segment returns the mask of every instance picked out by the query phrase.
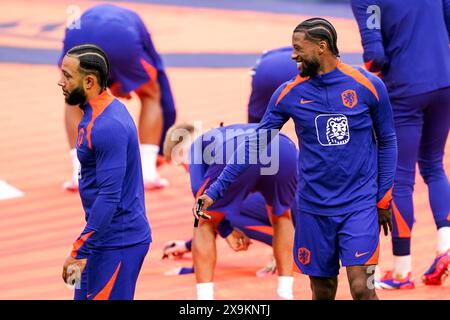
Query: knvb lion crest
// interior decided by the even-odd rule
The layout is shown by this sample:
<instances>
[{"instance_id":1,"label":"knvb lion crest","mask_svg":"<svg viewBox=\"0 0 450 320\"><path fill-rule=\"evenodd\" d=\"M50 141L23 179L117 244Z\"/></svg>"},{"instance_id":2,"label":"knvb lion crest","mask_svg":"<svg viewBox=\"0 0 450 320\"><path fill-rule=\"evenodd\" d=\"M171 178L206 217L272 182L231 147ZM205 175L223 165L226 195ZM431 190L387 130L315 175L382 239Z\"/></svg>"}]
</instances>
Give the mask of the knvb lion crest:
<instances>
[{"instance_id":1,"label":"knvb lion crest","mask_svg":"<svg viewBox=\"0 0 450 320\"><path fill-rule=\"evenodd\" d=\"M349 122L346 116L342 114L323 114L318 116L317 116L315 120L316 124L317 136L319 143L323 146L339 146L344 145L348 143L350 139L350 135Z\"/></svg>"},{"instance_id":2,"label":"knvb lion crest","mask_svg":"<svg viewBox=\"0 0 450 320\"><path fill-rule=\"evenodd\" d=\"M340 145L348 143L349 138L348 121L346 117L338 116L336 117L332 117L328 119L327 123L326 134L327 140L329 145Z\"/></svg>"},{"instance_id":3,"label":"knvb lion crest","mask_svg":"<svg viewBox=\"0 0 450 320\"><path fill-rule=\"evenodd\" d=\"M342 101L345 106L349 108L353 108L358 102L357 96L355 91L350 89L341 93L341 95Z\"/></svg>"},{"instance_id":4,"label":"knvb lion crest","mask_svg":"<svg viewBox=\"0 0 450 320\"><path fill-rule=\"evenodd\" d=\"M298 253L297 257L299 262L304 265L308 265L310 262L310 258L311 254L309 249L303 247L298 249Z\"/></svg>"}]
</instances>

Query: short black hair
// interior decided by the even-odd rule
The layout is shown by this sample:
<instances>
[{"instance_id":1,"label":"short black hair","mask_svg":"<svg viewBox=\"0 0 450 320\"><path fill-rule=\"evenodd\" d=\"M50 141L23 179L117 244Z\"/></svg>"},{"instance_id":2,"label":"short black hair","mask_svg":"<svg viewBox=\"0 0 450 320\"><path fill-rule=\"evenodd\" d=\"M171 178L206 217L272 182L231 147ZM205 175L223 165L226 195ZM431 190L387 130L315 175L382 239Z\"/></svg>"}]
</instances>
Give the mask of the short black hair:
<instances>
[{"instance_id":1,"label":"short black hair","mask_svg":"<svg viewBox=\"0 0 450 320\"><path fill-rule=\"evenodd\" d=\"M335 56L339 56L339 51L337 47L337 33L333 25L327 20L322 18L317 17L315 18L308 19L302 22L294 29L294 33L297 32L305 32L305 39L316 41L325 40L328 44L330 50Z\"/></svg>"},{"instance_id":2,"label":"short black hair","mask_svg":"<svg viewBox=\"0 0 450 320\"><path fill-rule=\"evenodd\" d=\"M108 78L109 72L109 61L107 56L105 52L99 47L93 44L84 44L71 48L66 54L66 55L75 57L79 59L80 65L80 71L86 74L88 73L92 73L96 76L99 83L102 89L106 89L107 85Z\"/></svg>"}]
</instances>

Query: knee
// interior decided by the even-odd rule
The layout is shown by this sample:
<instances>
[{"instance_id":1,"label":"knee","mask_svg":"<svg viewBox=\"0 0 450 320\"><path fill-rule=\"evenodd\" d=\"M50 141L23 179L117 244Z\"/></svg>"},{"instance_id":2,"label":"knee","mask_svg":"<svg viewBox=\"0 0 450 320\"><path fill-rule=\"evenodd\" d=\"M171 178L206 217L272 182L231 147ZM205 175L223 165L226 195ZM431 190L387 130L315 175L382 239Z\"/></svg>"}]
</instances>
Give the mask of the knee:
<instances>
[{"instance_id":1,"label":"knee","mask_svg":"<svg viewBox=\"0 0 450 320\"><path fill-rule=\"evenodd\" d=\"M420 172L420 173L426 183L428 184L434 181L441 179L443 177L447 178L446 177L445 172L443 167L442 159L430 160L419 159L418 163Z\"/></svg>"},{"instance_id":2,"label":"knee","mask_svg":"<svg viewBox=\"0 0 450 320\"><path fill-rule=\"evenodd\" d=\"M377 297L374 289L370 289L368 285L369 284L362 280L355 280L350 284L350 288L352 296L354 300L371 300Z\"/></svg>"},{"instance_id":3,"label":"knee","mask_svg":"<svg viewBox=\"0 0 450 320\"><path fill-rule=\"evenodd\" d=\"M311 287L313 294L313 299L316 300L334 300L336 294L337 286L337 280L331 279L327 279L325 280L321 280L320 282L316 282L312 280L311 281Z\"/></svg>"},{"instance_id":4,"label":"knee","mask_svg":"<svg viewBox=\"0 0 450 320\"><path fill-rule=\"evenodd\" d=\"M412 194L414 189L415 179L415 172L408 174L397 171L394 181L393 195L399 196L403 196Z\"/></svg>"}]
</instances>

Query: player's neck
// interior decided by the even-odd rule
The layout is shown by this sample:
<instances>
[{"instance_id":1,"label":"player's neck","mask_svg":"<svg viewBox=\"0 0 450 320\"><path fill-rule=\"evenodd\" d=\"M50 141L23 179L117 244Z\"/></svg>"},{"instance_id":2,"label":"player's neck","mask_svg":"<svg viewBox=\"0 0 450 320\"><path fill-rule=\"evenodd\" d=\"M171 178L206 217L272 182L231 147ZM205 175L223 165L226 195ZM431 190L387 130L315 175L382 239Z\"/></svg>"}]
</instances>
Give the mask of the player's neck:
<instances>
[{"instance_id":1,"label":"player's neck","mask_svg":"<svg viewBox=\"0 0 450 320\"><path fill-rule=\"evenodd\" d=\"M330 56L332 57L328 57L324 58L321 64L318 74L325 74L330 72L337 68L337 67L339 63L339 59L337 57L333 56Z\"/></svg>"},{"instance_id":2,"label":"player's neck","mask_svg":"<svg viewBox=\"0 0 450 320\"><path fill-rule=\"evenodd\" d=\"M100 95L106 91L99 88L95 88L97 89L91 89L93 90L86 91L86 104L94 98Z\"/></svg>"}]
</instances>

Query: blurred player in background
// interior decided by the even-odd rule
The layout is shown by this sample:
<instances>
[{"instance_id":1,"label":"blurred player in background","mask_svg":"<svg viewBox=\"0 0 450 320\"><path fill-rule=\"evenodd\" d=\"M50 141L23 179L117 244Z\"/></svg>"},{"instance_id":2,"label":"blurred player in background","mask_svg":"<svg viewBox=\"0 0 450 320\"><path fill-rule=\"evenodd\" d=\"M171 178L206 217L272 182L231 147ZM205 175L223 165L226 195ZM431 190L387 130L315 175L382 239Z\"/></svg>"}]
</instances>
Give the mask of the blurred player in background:
<instances>
[{"instance_id":1,"label":"blurred player in background","mask_svg":"<svg viewBox=\"0 0 450 320\"><path fill-rule=\"evenodd\" d=\"M274 93L264 116L247 144L242 143L237 150L237 154L243 153L251 158L257 150L254 145L260 131L271 129L280 129L289 119L293 118L299 142L299 182L294 249L294 261L301 272L310 276L313 299L335 299L340 262L346 266L352 297L356 299L378 299L375 290L368 285L375 270L372 266L378 264L379 244L379 233L382 226L387 236L391 216L389 211L396 159L396 142L391 109L386 89L381 80L366 71L346 65L339 60L336 31L330 22L321 18L311 18L300 23L294 30L292 37L293 52L291 58L296 62L300 75L279 87ZM203 200L203 210L207 210L224 196L231 185L248 171L249 164L228 163L221 173L203 194L195 200Z\"/></svg>"},{"instance_id":2,"label":"blurred player in background","mask_svg":"<svg viewBox=\"0 0 450 320\"><path fill-rule=\"evenodd\" d=\"M420 173L428 187L430 203L437 229L437 256L432 264L422 277L424 283L430 285L440 285L445 277L450 261L450 186L443 165L443 156L450 126L450 0L414 0L404 1L382 0L352 0L352 8L359 26L364 50L364 61L368 70L379 73L388 90L393 110L398 146L398 161L393 192L393 228L392 239L394 259L393 270L387 272L377 284L383 289L409 289L415 286L411 271L411 234L414 221L413 194L416 162L419 166Z\"/></svg>"},{"instance_id":3,"label":"blurred player in background","mask_svg":"<svg viewBox=\"0 0 450 320\"><path fill-rule=\"evenodd\" d=\"M197 299L214 299L214 286L213 282L216 259L216 245L215 236L223 218L234 217L240 213L244 199L252 192L258 191L263 195L271 223L273 227L273 249L279 277L277 293L280 298L287 299L293 299L292 254L293 228L290 207L294 199L297 182L296 168L297 152L295 145L286 136L279 134L279 143L270 144L277 146L272 148L270 159L270 165L275 165L279 169L275 175L261 175L262 161L257 162L227 191L222 200L217 202L207 213L212 218L208 220L201 220L198 227L194 229L192 249L197 285ZM195 139L196 131L192 125L180 124L171 128L167 134L164 149L166 160L185 165L189 171L192 191L195 197L201 195L203 190L213 183L227 162L233 160L229 157L239 143L240 139L244 139L248 132L256 128L256 124L233 125L214 129L207 132ZM234 238L234 243L227 240L228 244L236 251L247 250L249 243L243 236ZM233 159L240 162L244 159ZM276 154L279 150L280 156Z\"/></svg>"},{"instance_id":4,"label":"blurred player in background","mask_svg":"<svg viewBox=\"0 0 450 320\"><path fill-rule=\"evenodd\" d=\"M149 33L140 17L133 11L112 5L97 5L86 11L80 18L80 28L70 28L66 29L63 48L59 62L60 66L65 53L72 47L81 44L90 43L95 44L104 50L110 59L111 67L108 83L109 90L117 97L131 98L130 92L135 92L139 98L141 107L138 126L139 132L141 159L145 189L163 188L168 185L168 181L160 177L156 169L158 154L162 155L163 139L167 130L175 121L176 114L175 107L168 79L162 61L153 44ZM77 190L78 184L77 178L79 165L76 155L75 142L77 134L77 128L82 116L82 111L78 108L73 108L66 105L65 114L65 124L70 147L74 149L70 150L73 166L73 178L64 184L64 188L72 191Z\"/></svg>"},{"instance_id":5,"label":"blurred player in background","mask_svg":"<svg viewBox=\"0 0 450 320\"><path fill-rule=\"evenodd\" d=\"M278 87L287 81L293 78L298 74L298 70L294 61L290 59L292 52L292 47L284 47L267 51L260 57L251 72L252 77L251 86L251 92L248 105L248 123L259 123L267 109L268 104L272 95Z\"/></svg>"},{"instance_id":6,"label":"blurred player in background","mask_svg":"<svg viewBox=\"0 0 450 320\"><path fill-rule=\"evenodd\" d=\"M145 199L139 151L139 144L136 127L131 116L125 106L106 91L109 68L108 57L98 46L88 44L74 47L68 50L61 63L61 77L58 84L62 89L65 101L71 108L81 108L84 115L79 124L76 147L81 166L79 180L80 195L85 213L86 226L73 245L73 249L63 266L63 278L66 283L71 279L77 283L75 294L75 300L86 300L133 299L137 278L151 241L151 233L145 210Z\"/></svg>"},{"instance_id":7,"label":"blurred player in background","mask_svg":"<svg viewBox=\"0 0 450 320\"><path fill-rule=\"evenodd\" d=\"M292 52L292 47L284 47L265 51L257 61L251 72L252 79L251 84L251 92L248 104L248 123L256 123L261 120L266 110L271 97L273 93L280 85L296 76L298 72L295 62L290 59ZM264 199L260 193L253 193L248 196L242 204L239 214L229 217L230 221L224 218L223 223L227 222L243 231L250 238L259 241L271 246L273 232L266 208ZM192 240L173 240L167 242L164 247L163 255L178 258L191 251ZM262 276L275 273L276 269L276 261L272 258L268 265L262 269L257 271L257 276ZM194 272L193 268L177 268L170 271L169 274L186 274ZM292 208L292 212L297 211Z\"/></svg>"}]
</instances>

